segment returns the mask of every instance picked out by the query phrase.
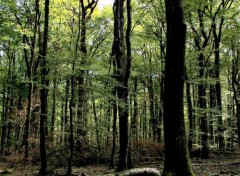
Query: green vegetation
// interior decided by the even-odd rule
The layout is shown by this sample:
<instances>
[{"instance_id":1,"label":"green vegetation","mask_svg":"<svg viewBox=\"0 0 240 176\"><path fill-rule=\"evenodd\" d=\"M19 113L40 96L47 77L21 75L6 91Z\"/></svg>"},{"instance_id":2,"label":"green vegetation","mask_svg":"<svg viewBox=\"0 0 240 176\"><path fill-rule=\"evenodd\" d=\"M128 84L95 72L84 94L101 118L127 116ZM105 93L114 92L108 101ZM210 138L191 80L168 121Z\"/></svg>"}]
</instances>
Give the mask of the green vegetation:
<instances>
[{"instance_id":1,"label":"green vegetation","mask_svg":"<svg viewBox=\"0 0 240 176\"><path fill-rule=\"evenodd\" d=\"M136 164L153 158L157 159L167 157L167 164L171 163L191 167L188 153L207 159L211 157L211 149L228 149L235 150L240 149L240 2L235 0L190 0L178 1L176 8L183 9L183 18L172 22L165 15L169 13L163 0L156 1L152 0L115 0L114 7L106 6L99 8L98 3L104 0L51 0L47 8L47 0L6 0L0 2L0 148L0 160L4 162L41 164L40 175L63 166L70 175L74 165L109 164L113 167L118 166L117 170L121 171L132 167ZM173 157L186 159L181 163L173 162ZM169 37L169 25L173 25L173 38ZM186 25L186 33L183 34L182 24ZM184 43L178 43L182 35ZM193 174L190 168L189 173Z\"/></svg>"}]
</instances>

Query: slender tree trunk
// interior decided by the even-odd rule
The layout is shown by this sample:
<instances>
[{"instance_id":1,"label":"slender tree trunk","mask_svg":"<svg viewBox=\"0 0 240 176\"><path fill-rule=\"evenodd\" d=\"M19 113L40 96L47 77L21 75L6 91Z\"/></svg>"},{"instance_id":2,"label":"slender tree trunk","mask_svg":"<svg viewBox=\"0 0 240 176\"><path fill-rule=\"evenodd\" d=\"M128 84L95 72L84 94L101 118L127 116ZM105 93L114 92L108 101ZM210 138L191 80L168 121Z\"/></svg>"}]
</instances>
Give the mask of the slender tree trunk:
<instances>
[{"instance_id":1,"label":"slender tree trunk","mask_svg":"<svg viewBox=\"0 0 240 176\"><path fill-rule=\"evenodd\" d=\"M13 120L15 117L13 110L14 106L13 99L13 88L11 88L10 100L9 101L9 106L7 126L6 142L7 150L7 154L10 154L11 153L12 143L13 142L12 139L13 122ZM11 86L13 87L13 83Z\"/></svg>"},{"instance_id":2,"label":"slender tree trunk","mask_svg":"<svg viewBox=\"0 0 240 176\"><path fill-rule=\"evenodd\" d=\"M133 140L135 137L135 142L134 144L136 145L137 161L139 161L139 155L140 157L139 152L139 118L138 120L139 116L138 112L139 110L138 106L137 91L138 81L137 77L134 78L134 82L133 99L134 103L133 104L133 109L134 109L132 122L131 125L132 132L132 136Z\"/></svg>"},{"instance_id":3,"label":"slender tree trunk","mask_svg":"<svg viewBox=\"0 0 240 176\"><path fill-rule=\"evenodd\" d=\"M70 112L69 127L70 132L69 139L69 143L70 155L68 159L68 165L67 174L69 174L69 176L72 172L72 162L74 149L74 145L73 128L73 120L75 116L76 100L75 95L76 97L76 89L75 91L76 84L75 75L72 75L71 78L71 97L69 105ZM72 70L74 74L75 66L75 61L74 61Z\"/></svg>"},{"instance_id":4,"label":"slender tree trunk","mask_svg":"<svg viewBox=\"0 0 240 176\"><path fill-rule=\"evenodd\" d=\"M191 97L191 86L189 82L188 83L189 79L187 77L186 75L186 81L187 79L186 86L186 93L188 106L188 110L189 126L189 132L188 147L190 151L192 149L193 139L193 130L194 132L193 125L193 120L194 122L193 116L194 118L192 111L193 111L193 107Z\"/></svg>"},{"instance_id":5,"label":"slender tree trunk","mask_svg":"<svg viewBox=\"0 0 240 176\"><path fill-rule=\"evenodd\" d=\"M115 98L112 103L113 109L113 118L112 131L113 129L112 134L112 139L113 137L112 143L112 147L111 158L110 165L111 167L115 167L115 161L116 145L117 129L117 110L118 112L117 105L116 93L116 89L115 87L112 91L112 96L115 97Z\"/></svg>"},{"instance_id":6,"label":"slender tree trunk","mask_svg":"<svg viewBox=\"0 0 240 176\"><path fill-rule=\"evenodd\" d=\"M29 135L29 128L32 110L32 103L33 87L33 83L29 83L28 101L27 110L27 114L24 126L23 142L23 143L25 147L25 159L29 158L28 157L28 151L29 145L28 141Z\"/></svg>"},{"instance_id":7,"label":"slender tree trunk","mask_svg":"<svg viewBox=\"0 0 240 176\"><path fill-rule=\"evenodd\" d=\"M3 92L4 92L2 100L2 111L1 115L2 113L1 118L1 146L0 153L3 157L4 155L5 142L6 136L6 119L7 115L6 117L7 98L5 92L7 92L6 86L6 82L4 82L3 85Z\"/></svg>"},{"instance_id":8,"label":"slender tree trunk","mask_svg":"<svg viewBox=\"0 0 240 176\"><path fill-rule=\"evenodd\" d=\"M61 132L59 144L63 144L64 138L64 98L62 95L61 106L61 117L60 121L61 119L60 124L60 130Z\"/></svg>"},{"instance_id":9,"label":"slender tree trunk","mask_svg":"<svg viewBox=\"0 0 240 176\"><path fill-rule=\"evenodd\" d=\"M96 139L98 151L101 152L100 136L99 128L99 124L97 115L96 104L94 99L93 92L91 92L92 96L91 94L92 98L92 104L94 117L95 125ZM92 86L91 81L90 82L90 86Z\"/></svg>"},{"instance_id":10,"label":"slender tree trunk","mask_svg":"<svg viewBox=\"0 0 240 176\"><path fill-rule=\"evenodd\" d=\"M144 93L143 108L141 122L140 124L142 124L142 129L141 127L142 131L142 138L146 140L148 139L148 132L147 117L147 108L146 110L147 106L147 102L145 97L147 97L145 85L144 87Z\"/></svg>"},{"instance_id":11,"label":"slender tree trunk","mask_svg":"<svg viewBox=\"0 0 240 176\"><path fill-rule=\"evenodd\" d=\"M149 133L153 135L152 136L153 141L156 141L156 136L157 122L157 118L155 117L154 104L154 97L153 84L152 75L150 74L148 79L149 79L148 89L149 99L149 108L150 118L152 133Z\"/></svg>"},{"instance_id":12,"label":"slender tree trunk","mask_svg":"<svg viewBox=\"0 0 240 176\"><path fill-rule=\"evenodd\" d=\"M48 73L47 68L47 57L46 59L47 54L48 34L49 14L49 0L45 0L45 14L44 27L43 44L41 56L41 83L43 87L42 87L40 92L41 106L40 125L40 150L41 164L39 174L42 175L46 175L47 165L46 147L45 130L45 121L47 118L47 112L48 114L47 107L47 87L46 89L47 83L47 77Z\"/></svg>"},{"instance_id":13,"label":"slender tree trunk","mask_svg":"<svg viewBox=\"0 0 240 176\"><path fill-rule=\"evenodd\" d=\"M206 101L206 87L204 83L200 83L198 86L198 100L199 106L201 109L199 114L200 122L201 135L202 147L203 145L202 152L202 157L204 158L208 158L209 153L208 134L208 119L206 111L207 106ZM204 77L204 58L203 54L200 54L199 59L199 67L200 67L199 71L199 75L200 79L203 79Z\"/></svg>"},{"instance_id":14,"label":"slender tree trunk","mask_svg":"<svg viewBox=\"0 0 240 176\"><path fill-rule=\"evenodd\" d=\"M167 47L166 58L165 73L164 96L164 129L165 151L165 161L164 165L163 176L193 176L194 174L191 165L188 149L186 136L185 131L185 126L183 108L183 98L185 57L186 28L184 21L182 5L183 1L179 0L165 0L166 10L167 32Z\"/></svg>"},{"instance_id":15,"label":"slender tree trunk","mask_svg":"<svg viewBox=\"0 0 240 176\"><path fill-rule=\"evenodd\" d=\"M215 85L216 93L217 107L220 114L218 117L218 133L219 147L220 149L224 149L225 147L224 134L224 130L222 116L222 103L221 90L220 71L220 45L222 32L222 28L224 20L224 19L222 16L220 23L218 35L217 33L216 24L214 23L213 27L214 45L215 66L215 71L216 83Z\"/></svg>"},{"instance_id":16,"label":"slender tree trunk","mask_svg":"<svg viewBox=\"0 0 240 176\"><path fill-rule=\"evenodd\" d=\"M210 107L213 112L210 112L209 127L209 132L210 136L209 137L210 141L214 146L214 111L216 108L216 94L215 87L214 85L210 85L210 99L209 104L210 102Z\"/></svg>"},{"instance_id":17,"label":"slender tree trunk","mask_svg":"<svg viewBox=\"0 0 240 176\"><path fill-rule=\"evenodd\" d=\"M236 52L235 50L235 57L233 61L232 62L232 82L233 94L234 92L233 98L235 102L236 106L236 110L237 124L237 133L238 139L237 137L238 147L240 147L240 103L239 99L240 95L239 94L240 90L239 75L239 55L240 53L238 49Z\"/></svg>"},{"instance_id":18,"label":"slender tree trunk","mask_svg":"<svg viewBox=\"0 0 240 176\"><path fill-rule=\"evenodd\" d=\"M64 143L66 143L66 142L68 138L68 137L67 133L69 129L68 128L68 109L69 95L70 79L67 78L66 82L65 91L65 98L64 113Z\"/></svg>"},{"instance_id":19,"label":"slender tree trunk","mask_svg":"<svg viewBox=\"0 0 240 176\"><path fill-rule=\"evenodd\" d=\"M93 0L89 1L88 0L86 5L84 4L86 3L84 0L80 0L79 9L79 22L81 25L79 23L80 40L81 63L83 67L87 62L86 57L87 59L87 51L86 34L87 30L86 26L87 24L87 20L90 19L91 15L93 12L95 8L98 1ZM78 121L80 128L77 128L78 132L78 134L83 137L79 137L84 140L86 136L87 132L86 127L87 119L85 113L86 115L84 108L86 101L86 96L85 98L86 91L84 85L84 77L85 73L86 73L84 69L81 69L79 74L77 78L78 82L79 93L78 98L78 108L77 113L78 117ZM77 141L77 145L81 148L80 142L81 143L83 143L83 141ZM88 10L90 10L90 13L88 13ZM81 18L80 15L80 11L81 13Z\"/></svg>"},{"instance_id":20,"label":"slender tree trunk","mask_svg":"<svg viewBox=\"0 0 240 176\"><path fill-rule=\"evenodd\" d=\"M106 111L107 121L107 133L106 146L105 144L106 148L106 152L109 153L111 149L111 140L112 142L111 137L111 118L112 106L111 99L109 99L108 102L108 106Z\"/></svg>"},{"instance_id":21,"label":"slender tree trunk","mask_svg":"<svg viewBox=\"0 0 240 176\"><path fill-rule=\"evenodd\" d=\"M55 121L56 105L56 100L57 84L57 77L56 79L57 75L57 70L54 71L53 87L52 103L52 108L51 123L51 134L53 141L54 139L54 135Z\"/></svg>"}]
</instances>

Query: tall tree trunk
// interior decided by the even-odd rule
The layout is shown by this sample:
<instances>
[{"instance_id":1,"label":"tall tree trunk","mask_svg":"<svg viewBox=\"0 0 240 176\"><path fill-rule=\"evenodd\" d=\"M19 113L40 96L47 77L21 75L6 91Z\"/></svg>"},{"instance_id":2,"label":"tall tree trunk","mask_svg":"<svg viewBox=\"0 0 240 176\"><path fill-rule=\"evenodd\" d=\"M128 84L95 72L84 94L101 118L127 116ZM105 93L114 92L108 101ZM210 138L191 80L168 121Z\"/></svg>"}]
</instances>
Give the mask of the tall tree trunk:
<instances>
[{"instance_id":1,"label":"tall tree trunk","mask_svg":"<svg viewBox=\"0 0 240 176\"><path fill-rule=\"evenodd\" d=\"M99 128L99 124L98 120L97 113L96 105L94 97L93 92L91 92L92 105L94 118L95 124L96 140L97 144L98 152L101 152L100 135ZM92 86L91 80L90 82L90 86Z\"/></svg>"},{"instance_id":2,"label":"tall tree trunk","mask_svg":"<svg viewBox=\"0 0 240 176\"><path fill-rule=\"evenodd\" d=\"M200 121L200 125L201 135L200 135L202 143L203 148L202 149L202 157L204 158L208 158L209 149L208 144L208 117L206 111L207 106L206 97L206 87L205 82L202 80L205 79L205 73L204 75L205 69L205 61L204 52L203 52L208 44L211 34L211 29L207 34L205 31L203 18L204 10L198 9L198 11L197 11L200 29L199 28L200 33L198 32L192 22L191 23L191 28L195 34L194 38L194 42L196 47L200 54L198 56L199 75L199 79L201 80L197 87L198 91L198 105L200 109L199 115ZM203 38L203 41L201 42L200 38Z\"/></svg>"},{"instance_id":3,"label":"tall tree trunk","mask_svg":"<svg viewBox=\"0 0 240 176\"><path fill-rule=\"evenodd\" d=\"M216 108L216 90L214 85L210 85L210 99L209 101L210 107L212 111L210 112L209 125L209 132L210 136L209 136L211 144L214 145L214 120L215 120L214 117L215 112L214 114L214 112Z\"/></svg>"},{"instance_id":4,"label":"tall tree trunk","mask_svg":"<svg viewBox=\"0 0 240 176\"><path fill-rule=\"evenodd\" d=\"M7 88L6 84L7 84L4 80L3 85L3 92L4 92L2 100L2 106L1 121L1 147L0 152L1 156L4 156L5 141L6 137L6 122L7 118L6 114L7 100L6 93L4 93L8 91L7 90L6 86Z\"/></svg>"},{"instance_id":5,"label":"tall tree trunk","mask_svg":"<svg viewBox=\"0 0 240 176\"><path fill-rule=\"evenodd\" d=\"M214 47L215 65L215 71L216 83L215 85L216 93L217 107L220 115L218 115L218 137L219 147L220 149L224 149L225 148L224 135L224 130L222 116L222 105L221 90L220 71L220 45L222 34L222 30L224 19L225 18L221 17L218 34L217 32L216 25L216 23L213 24L213 29L214 43Z\"/></svg>"},{"instance_id":6,"label":"tall tree trunk","mask_svg":"<svg viewBox=\"0 0 240 176\"><path fill-rule=\"evenodd\" d=\"M68 112L69 96L69 91L70 83L70 79L67 78L66 82L65 91L65 98L64 113L64 143L66 143L68 138L68 137L67 133L69 129L68 128Z\"/></svg>"},{"instance_id":7,"label":"tall tree trunk","mask_svg":"<svg viewBox=\"0 0 240 176\"><path fill-rule=\"evenodd\" d=\"M63 144L64 140L64 105L65 105L64 101L64 97L62 95L61 100L61 112L60 127L60 131L61 131L59 144Z\"/></svg>"},{"instance_id":8,"label":"tall tree trunk","mask_svg":"<svg viewBox=\"0 0 240 176\"><path fill-rule=\"evenodd\" d=\"M24 147L25 145L25 159L29 158L28 157L28 149L29 145L28 141L29 135L29 128L32 110L32 103L33 87L33 83L29 83L28 101L27 109L27 113L25 122L24 127L23 142Z\"/></svg>"},{"instance_id":9,"label":"tall tree trunk","mask_svg":"<svg viewBox=\"0 0 240 176\"><path fill-rule=\"evenodd\" d=\"M52 107L51 122L51 135L53 141L54 139L54 134L55 122L56 106L56 100L57 84L57 70L54 71L53 87L52 103Z\"/></svg>"},{"instance_id":10,"label":"tall tree trunk","mask_svg":"<svg viewBox=\"0 0 240 176\"><path fill-rule=\"evenodd\" d=\"M117 129L117 110L118 112L117 105L116 93L116 89L115 87L112 91L112 96L115 97L113 101L112 100L113 113L113 117L112 132L112 145L111 158L110 165L111 167L115 167L115 159L116 145Z\"/></svg>"},{"instance_id":11,"label":"tall tree trunk","mask_svg":"<svg viewBox=\"0 0 240 176\"><path fill-rule=\"evenodd\" d=\"M74 143L73 124L73 120L75 116L76 100L75 95L76 97L76 89L75 91L76 84L76 80L75 75L71 75L71 97L69 105L70 112L69 127L70 132L69 139L69 145L70 155L68 159L68 165L67 174L69 174L69 176L72 172L72 163L74 148ZM74 59L72 68L73 74L74 74L75 66L75 61Z\"/></svg>"},{"instance_id":12,"label":"tall tree trunk","mask_svg":"<svg viewBox=\"0 0 240 176\"><path fill-rule=\"evenodd\" d=\"M143 126L141 128L142 130L142 138L146 140L148 139L148 132L147 117L147 105L146 96L147 98L146 89L144 85L144 94L143 107L142 114L142 118L140 118L141 122L139 123Z\"/></svg>"},{"instance_id":13,"label":"tall tree trunk","mask_svg":"<svg viewBox=\"0 0 240 176\"><path fill-rule=\"evenodd\" d=\"M79 22L81 25L79 24L80 40L80 44L81 60L80 62L83 67L87 62L86 58L87 56L87 50L86 35L87 29L86 24L87 26L87 20L90 19L91 15L93 12L95 8L98 1L99 0L95 0L87 1L87 3L85 6L86 1L82 0L80 0L79 9ZM78 100L78 108L77 110L78 120L77 120L79 128L77 128L78 135L82 136L81 139L84 140L86 136L87 132L86 127L86 123L87 121L84 109L84 105L86 104L86 96L85 98L86 91L84 85L84 75L86 74L85 70L81 68L77 78L78 82L78 93L79 91ZM83 143L84 142L78 140L77 143L78 147L82 148L81 147L81 143ZM80 16L81 13L81 18Z\"/></svg>"},{"instance_id":14,"label":"tall tree trunk","mask_svg":"<svg viewBox=\"0 0 240 176\"><path fill-rule=\"evenodd\" d=\"M239 60L240 52L237 48L237 51L234 51L234 58L232 62L232 87L234 95L233 94L234 101L236 105L236 109L237 123L237 133L238 139L237 137L238 147L240 147L240 97L239 93L240 91L239 74L240 74L239 69Z\"/></svg>"},{"instance_id":15,"label":"tall tree trunk","mask_svg":"<svg viewBox=\"0 0 240 176\"><path fill-rule=\"evenodd\" d=\"M206 110L207 106L206 101L206 87L205 83L201 82L198 86L198 101L200 109L201 109L199 115L200 120L201 138L203 148L202 149L202 157L204 158L208 158L209 153L208 134L208 119ZM198 59L199 63L199 75L200 79L204 79L204 57L201 53Z\"/></svg>"},{"instance_id":16,"label":"tall tree trunk","mask_svg":"<svg viewBox=\"0 0 240 176\"><path fill-rule=\"evenodd\" d=\"M26 48L23 49L24 55L24 59L26 66L27 70L28 82L29 80L28 89L28 99L27 112L26 119L24 124L23 143L23 144L25 148L25 159L27 159L29 154L28 152L29 150L29 141L28 143L29 137L30 125L32 121L31 121L33 117L32 116L33 95L36 87L33 82L36 81L36 71L39 65L39 61L35 57L35 52L36 38L37 32L39 32L39 36L40 36L40 31L38 31L40 27L40 22L39 24L40 19L39 2L39 0L35 0L35 10L33 30L33 36L29 37L25 34L23 34L23 44L29 46L30 50L29 54ZM20 26L22 25L20 19L16 16L18 23ZM39 41L39 45L41 44Z\"/></svg>"},{"instance_id":17,"label":"tall tree trunk","mask_svg":"<svg viewBox=\"0 0 240 176\"><path fill-rule=\"evenodd\" d=\"M140 157L139 152L139 116L138 112L139 110L138 106L137 91L138 81L137 77L134 78L134 82L133 99L133 116L131 124L131 131L133 140L135 137L135 141L134 143L136 147L137 159L138 162L139 160L139 155Z\"/></svg>"},{"instance_id":18,"label":"tall tree trunk","mask_svg":"<svg viewBox=\"0 0 240 176\"><path fill-rule=\"evenodd\" d=\"M114 4L114 41L113 48L116 64L116 71L117 73L115 77L119 84L117 87L117 94L119 102L118 110L119 118L119 134L120 142L119 161L117 171L125 170L127 167L127 163L129 143L129 122L128 118L129 114L128 103L129 103L128 99L129 89L128 91L129 85L129 80L131 68L131 44L130 40L131 28L131 0L127 1L127 10L128 22L127 26L126 37L127 55L125 54L124 33L124 12L123 14L124 8L124 0L116 0Z\"/></svg>"},{"instance_id":19,"label":"tall tree trunk","mask_svg":"<svg viewBox=\"0 0 240 176\"><path fill-rule=\"evenodd\" d=\"M192 149L193 139L193 131L194 131L193 127L193 123L194 119L192 118L194 118L193 114L192 110L193 112L193 108L191 96L191 86L189 82L189 80L186 74L186 92L187 100L188 110L189 126L189 132L188 147L190 151Z\"/></svg>"},{"instance_id":20,"label":"tall tree trunk","mask_svg":"<svg viewBox=\"0 0 240 176\"><path fill-rule=\"evenodd\" d=\"M43 87L42 87L40 92L41 106L40 125L40 150L41 164L39 174L42 175L46 175L47 165L46 147L45 134L45 121L47 118L47 112L48 114L47 107L47 87L46 89L47 83L47 77L48 73L47 68L47 57L46 59L47 54L48 34L49 14L49 0L45 0L45 13L44 28L43 43L41 55L41 83Z\"/></svg>"},{"instance_id":21,"label":"tall tree trunk","mask_svg":"<svg viewBox=\"0 0 240 176\"><path fill-rule=\"evenodd\" d=\"M166 58L165 73L164 96L164 129L165 151L165 160L163 174L161 175L166 176L170 175L173 176L193 176L194 174L191 165L188 149L186 136L185 131L185 127L183 107L184 70L185 62L185 54L186 26L184 22L184 17L182 6L183 1L179 0L165 0L166 10L167 32L167 47Z\"/></svg>"},{"instance_id":22,"label":"tall tree trunk","mask_svg":"<svg viewBox=\"0 0 240 176\"><path fill-rule=\"evenodd\" d=\"M10 102L11 90L11 86L9 84L10 80L11 80L12 64L11 58L9 56L8 71L6 81L4 87L6 94L4 94L4 102L2 106L3 106L3 113L4 111L2 118L3 121L2 126L1 143L1 153L3 157L6 153L7 149L7 133L8 129L9 113Z\"/></svg>"},{"instance_id":23,"label":"tall tree trunk","mask_svg":"<svg viewBox=\"0 0 240 176\"><path fill-rule=\"evenodd\" d=\"M152 133L149 133L153 135L152 136L153 141L154 141L158 140L156 138L157 135L156 134L157 129L156 131L157 127L157 118L155 117L154 104L154 93L153 88L154 90L153 85L152 74L150 74L148 80L149 78L148 83L149 81L148 86L149 101L150 121L151 125Z\"/></svg>"}]
</instances>

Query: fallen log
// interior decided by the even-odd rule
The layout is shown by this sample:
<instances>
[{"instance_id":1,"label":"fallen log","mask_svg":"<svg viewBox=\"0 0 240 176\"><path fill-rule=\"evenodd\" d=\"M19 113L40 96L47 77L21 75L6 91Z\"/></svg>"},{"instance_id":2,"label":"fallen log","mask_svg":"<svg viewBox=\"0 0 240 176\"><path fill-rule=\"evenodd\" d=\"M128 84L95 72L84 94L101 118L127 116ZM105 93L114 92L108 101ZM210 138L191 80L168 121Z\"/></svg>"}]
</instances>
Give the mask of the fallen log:
<instances>
[{"instance_id":1,"label":"fallen log","mask_svg":"<svg viewBox=\"0 0 240 176\"><path fill-rule=\"evenodd\" d=\"M158 169L152 168L136 168L128 170L120 172L119 172L108 174L94 175L97 176L160 176L160 171L156 170ZM91 176L89 175L88 175L84 173L83 172L82 176Z\"/></svg>"}]
</instances>

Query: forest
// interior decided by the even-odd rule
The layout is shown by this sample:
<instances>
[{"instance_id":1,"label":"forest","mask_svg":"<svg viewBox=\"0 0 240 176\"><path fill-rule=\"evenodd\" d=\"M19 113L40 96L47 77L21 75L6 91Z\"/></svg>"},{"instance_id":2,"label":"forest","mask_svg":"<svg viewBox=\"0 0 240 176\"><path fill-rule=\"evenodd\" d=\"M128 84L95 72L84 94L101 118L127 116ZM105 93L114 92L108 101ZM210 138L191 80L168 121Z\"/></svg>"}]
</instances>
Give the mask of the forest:
<instances>
[{"instance_id":1,"label":"forest","mask_svg":"<svg viewBox=\"0 0 240 176\"><path fill-rule=\"evenodd\" d=\"M240 0L234 0L35 0L0 0L0 148L0 175L74 175L169 176L198 176L213 175L217 176L240 175Z\"/></svg>"}]
</instances>

